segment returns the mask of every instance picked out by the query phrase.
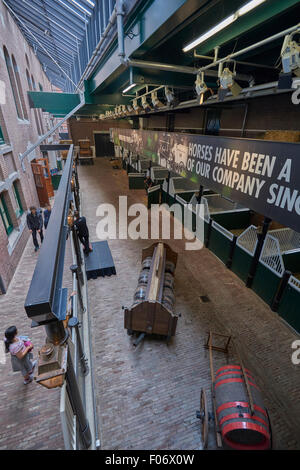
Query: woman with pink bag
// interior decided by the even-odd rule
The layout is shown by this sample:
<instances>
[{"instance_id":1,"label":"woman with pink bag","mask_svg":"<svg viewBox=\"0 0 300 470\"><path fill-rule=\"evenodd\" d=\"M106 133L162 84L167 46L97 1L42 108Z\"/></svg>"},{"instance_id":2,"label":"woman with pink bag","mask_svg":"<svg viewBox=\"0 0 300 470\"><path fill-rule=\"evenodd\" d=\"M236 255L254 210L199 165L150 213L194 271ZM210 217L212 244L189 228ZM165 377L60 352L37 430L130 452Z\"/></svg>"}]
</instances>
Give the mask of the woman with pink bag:
<instances>
[{"instance_id":1,"label":"woman with pink bag","mask_svg":"<svg viewBox=\"0 0 300 470\"><path fill-rule=\"evenodd\" d=\"M18 332L16 326L10 326L5 332L5 340L4 338L6 353L10 352L11 356L12 369L15 372L20 370L24 378L24 385L29 384L33 379L33 374L37 361L32 361L33 355L32 353L33 345L28 337L17 336Z\"/></svg>"}]
</instances>

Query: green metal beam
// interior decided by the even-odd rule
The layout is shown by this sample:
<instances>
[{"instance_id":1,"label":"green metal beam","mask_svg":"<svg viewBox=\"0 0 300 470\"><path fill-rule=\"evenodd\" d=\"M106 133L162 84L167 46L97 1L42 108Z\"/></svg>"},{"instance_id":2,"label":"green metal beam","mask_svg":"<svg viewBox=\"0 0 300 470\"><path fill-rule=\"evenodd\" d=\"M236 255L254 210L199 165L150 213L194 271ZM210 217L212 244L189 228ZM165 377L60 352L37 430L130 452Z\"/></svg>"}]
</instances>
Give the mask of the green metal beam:
<instances>
[{"instance_id":1,"label":"green metal beam","mask_svg":"<svg viewBox=\"0 0 300 470\"><path fill-rule=\"evenodd\" d=\"M268 0L268 1L252 11L236 20L232 25L221 32L215 35L197 48L197 54L204 55L212 51L216 46L220 46L238 37L259 25L269 20L273 17L296 5L300 0ZM199 36L211 27L207 25L199 31ZM295 24L297 24L297 18L295 18Z\"/></svg>"},{"instance_id":2,"label":"green metal beam","mask_svg":"<svg viewBox=\"0 0 300 470\"><path fill-rule=\"evenodd\" d=\"M42 108L43 111L58 115L66 115L80 103L80 98L79 94L58 93L50 92L39 92L27 91L28 95L29 103L31 108Z\"/></svg>"},{"instance_id":3,"label":"green metal beam","mask_svg":"<svg viewBox=\"0 0 300 470\"><path fill-rule=\"evenodd\" d=\"M152 0L147 2L146 6L135 19L131 24L127 24L125 28L125 33L131 32L135 35L130 37L125 34L125 50L128 57L147 39L157 31L160 27L172 17L180 7L186 3L186 0L164 0L162 9L161 0ZM94 93L96 89L105 85L111 83L113 76L123 72L126 68L120 65L120 59L118 55L117 41L114 42L107 55L102 58L90 81L90 92Z\"/></svg>"}]
</instances>

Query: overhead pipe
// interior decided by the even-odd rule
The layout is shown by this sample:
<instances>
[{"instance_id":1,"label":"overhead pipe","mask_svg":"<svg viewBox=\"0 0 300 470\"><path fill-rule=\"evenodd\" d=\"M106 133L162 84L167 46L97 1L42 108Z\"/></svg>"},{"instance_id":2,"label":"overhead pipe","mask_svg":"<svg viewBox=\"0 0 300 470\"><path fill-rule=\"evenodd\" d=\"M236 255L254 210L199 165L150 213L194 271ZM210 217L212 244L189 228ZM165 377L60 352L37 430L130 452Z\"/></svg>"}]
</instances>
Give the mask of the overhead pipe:
<instances>
[{"instance_id":1,"label":"overhead pipe","mask_svg":"<svg viewBox=\"0 0 300 470\"><path fill-rule=\"evenodd\" d=\"M236 57L244 54L260 47L281 38L293 32L298 31L300 32L300 22L298 24L281 32L276 34L245 48L231 54L226 57L217 60L203 67L199 68L198 73L205 72L209 69Z\"/></svg>"},{"instance_id":2,"label":"overhead pipe","mask_svg":"<svg viewBox=\"0 0 300 470\"><path fill-rule=\"evenodd\" d=\"M170 64L166 64L157 62L146 61L140 60L133 60L126 58L121 59L122 64L128 67L143 67L149 69L159 70L167 72L183 73L186 74L196 75L199 73L197 69L192 67L186 66L182 66ZM239 80L244 81L250 83L253 79L252 75L245 74L241 74L237 73L236 78ZM204 74L209 77L218 77L218 72L213 70L209 70Z\"/></svg>"},{"instance_id":3,"label":"overhead pipe","mask_svg":"<svg viewBox=\"0 0 300 470\"><path fill-rule=\"evenodd\" d=\"M118 42L119 54L118 54L120 58L124 58L125 56L125 47L124 30L123 19L125 14L124 11L124 0L117 0L116 3L117 26L118 34Z\"/></svg>"}]
</instances>

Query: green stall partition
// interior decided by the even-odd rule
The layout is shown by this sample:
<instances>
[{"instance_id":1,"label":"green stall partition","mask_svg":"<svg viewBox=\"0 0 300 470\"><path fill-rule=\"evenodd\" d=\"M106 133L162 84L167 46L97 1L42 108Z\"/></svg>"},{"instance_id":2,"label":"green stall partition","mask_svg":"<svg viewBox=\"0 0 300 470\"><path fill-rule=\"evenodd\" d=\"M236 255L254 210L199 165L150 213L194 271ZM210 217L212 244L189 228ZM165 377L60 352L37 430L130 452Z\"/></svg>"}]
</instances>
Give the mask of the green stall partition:
<instances>
[{"instance_id":1,"label":"green stall partition","mask_svg":"<svg viewBox=\"0 0 300 470\"><path fill-rule=\"evenodd\" d=\"M253 282L252 288L267 304L272 305L273 300L281 282L285 269L278 238L267 233L262 251Z\"/></svg>"},{"instance_id":2,"label":"green stall partition","mask_svg":"<svg viewBox=\"0 0 300 470\"><path fill-rule=\"evenodd\" d=\"M225 265L229 259L230 252L232 241L234 237L233 234L217 223L213 220L211 231L209 243L209 248Z\"/></svg>"},{"instance_id":3,"label":"green stall partition","mask_svg":"<svg viewBox=\"0 0 300 470\"><path fill-rule=\"evenodd\" d=\"M283 254L283 260L285 267L286 270L290 271L294 274L300 274L300 249L298 252L297 250L286 253Z\"/></svg>"},{"instance_id":4,"label":"green stall partition","mask_svg":"<svg viewBox=\"0 0 300 470\"><path fill-rule=\"evenodd\" d=\"M156 204L160 204L161 185L158 185L150 187L147 192L148 194L148 209L150 209L152 205Z\"/></svg>"},{"instance_id":5,"label":"green stall partition","mask_svg":"<svg viewBox=\"0 0 300 470\"><path fill-rule=\"evenodd\" d=\"M271 269L260 262L259 262L255 276L253 282L252 288L267 304L271 305L278 289L280 283L282 279L283 271L282 273L278 273L274 270Z\"/></svg>"},{"instance_id":6,"label":"green stall partition","mask_svg":"<svg viewBox=\"0 0 300 470\"><path fill-rule=\"evenodd\" d=\"M145 175L137 173L130 173L128 174L129 184L129 189L141 189L145 190L145 184L144 179L145 181Z\"/></svg>"},{"instance_id":7,"label":"green stall partition","mask_svg":"<svg viewBox=\"0 0 300 470\"><path fill-rule=\"evenodd\" d=\"M293 328L300 334L300 281L292 276L289 281L279 305L278 314Z\"/></svg>"},{"instance_id":8,"label":"green stall partition","mask_svg":"<svg viewBox=\"0 0 300 470\"><path fill-rule=\"evenodd\" d=\"M257 243L257 229L254 225L250 225L237 239L237 241L233 256L232 264L231 268L233 272L239 276L244 282L246 282L249 272L254 255Z\"/></svg>"},{"instance_id":9,"label":"green stall partition","mask_svg":"<svg viewBox=\"0 0 300 470\"><path fill-rule=\"evenodd\" d=\"M245 282L246 282L249 272L250 268L253 258L253 254L241 247L237 244L235 248L235 249L232 262L231 270L236 274Z\"/></svg>"},{"instance_id":10,"label":"green stall partition","mask_svg":"<svg viewBox=\"0 0 300 470\"><path fill-rule=\"evenodd\" d=\"M232 212L226 212L213 214L211 215L214 221L215 221L223 227L228 230L232 230L245 229L251 225L251 210L237 210Z\"/></svg>"}]
</instances>

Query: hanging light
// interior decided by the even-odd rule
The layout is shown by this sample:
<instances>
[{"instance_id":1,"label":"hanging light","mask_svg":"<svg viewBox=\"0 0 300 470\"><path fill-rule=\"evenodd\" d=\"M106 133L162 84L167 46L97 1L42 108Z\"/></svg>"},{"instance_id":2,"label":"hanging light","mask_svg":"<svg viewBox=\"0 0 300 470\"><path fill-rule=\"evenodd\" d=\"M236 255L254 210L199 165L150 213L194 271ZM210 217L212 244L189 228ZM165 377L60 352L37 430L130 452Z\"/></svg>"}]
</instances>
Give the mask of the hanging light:
<instances>
[{"instance_id":1,"label":"hanging light","mask_svg":"<svg viewBox=\"0 0 300 470\"><path fill-rule=\"evenodd\" d=\"M121 107L122 111L122 115L125 116L127 116L129 114L127 109L126 105L122 105Z\"/></svg>"},{"instance_id":2,"label":"hanging light","mask_svg":"<svg viewBox=\"0 0 300 470\"><path fill-rule=\"evenodd\" d=\"M158 91L153 91L151 94L151 99L153 107L156 109L166 106L158 99L157 92Z\"/></svg>"},{"instance_id":3,"label":"hanging light","mask_svg":"<svg viewBox=\"0 0 300 470\"><path fill-rule=\"evenodd\" d=\"M300 78L300 46L297 42L293 40L293 34L286 36L284 40L281 52L281 57L282 61L283 71L279 77L278 89L291 89L293 84L293 74Z\"/></svg>"},{"instance_id":4,"label":"hanging light","mask_svg":"<svg viewBox=\"0 0 300 470\"><path fill-rule=\"evenodd\" d=\"M173 92L167 87L165 87L165 96L167 100L169 106L170 105L174 105L175 101L175 96Z\"/></svg>"},{"instance_id":5,"label":"hanging light","mask_svg":"<svg viewBox=\"0 0 300 470\"><path fill-rule=\"evenodd\" d=\"M205 93L208 89L208 88L204 80L204 72L201 72L201 74L198 74L195 82L195 86L198 97L199 96Z\"/></svg>"},{"instance_id":6,"label":"hanging light","mask_svg":"<svg viewBox=\"0 0 300 470\"><path fill-rule=\"evenodd\" d=\"M141 106L138 103L138 99L134 99L133 102L133 108L137 114L138 113L142 110Z\"/></svg>"},{"instance_id":7,"label":"hanging light","mask_svg":"<svg viewBox=\"0 0 300 470\"><path fill-rule=\"evenodd\" d=\"M223 64L220 64L219 73L219 78L220 86L218 94L219 98L219 101L224 101L226 94L230 91L234 97L238 96L241 93L242 89L235 80L236 72L232 72L227 66L223 71Z\"/></svg>"},{"instance_id":8,"label":"hanging light","mask_svg":"<svg viewBox=\"0 0 300 470\"><path fill-rule=\"evenodd\" d=\"M147 100L147 96L142 96L142 98L141 102L142 106L145 111L145 112L149 112L153 110L152 109L150 105Z\"/></svg>"}]
</instances>

